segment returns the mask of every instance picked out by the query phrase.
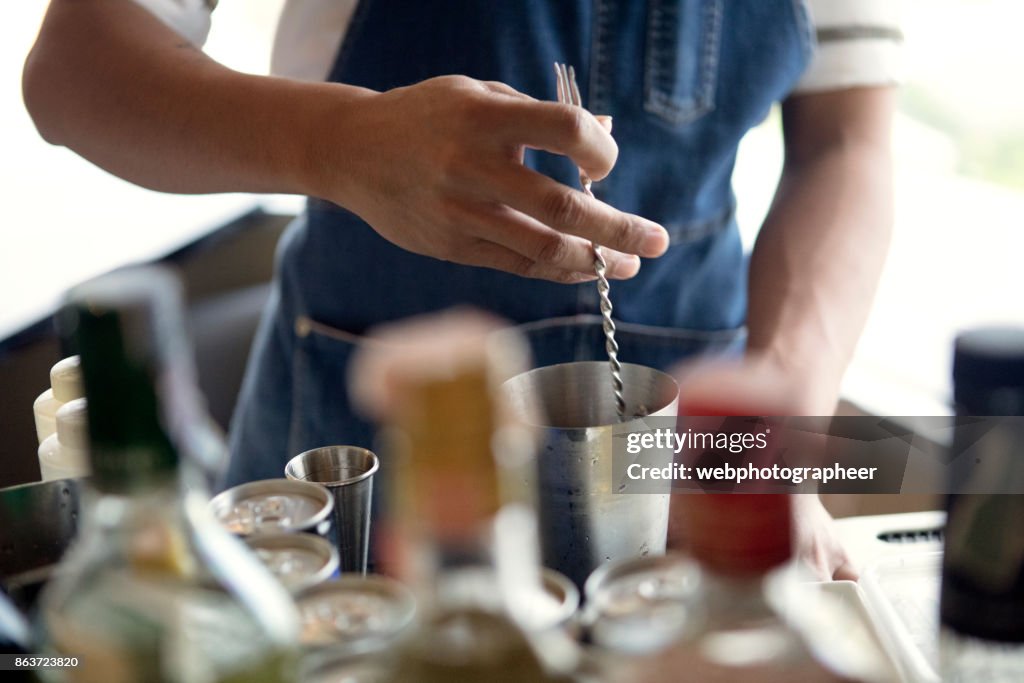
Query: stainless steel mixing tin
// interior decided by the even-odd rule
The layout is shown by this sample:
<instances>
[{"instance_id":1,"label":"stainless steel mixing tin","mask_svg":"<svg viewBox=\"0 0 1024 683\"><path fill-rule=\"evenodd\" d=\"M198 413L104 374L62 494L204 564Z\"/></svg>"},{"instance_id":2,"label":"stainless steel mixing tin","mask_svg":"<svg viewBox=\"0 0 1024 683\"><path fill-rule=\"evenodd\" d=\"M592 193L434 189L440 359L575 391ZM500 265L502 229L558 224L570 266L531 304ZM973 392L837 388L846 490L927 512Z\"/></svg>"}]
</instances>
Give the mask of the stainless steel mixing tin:
<instances>
[{"instance_id":1,"label":"stainless steel mixing tin","mask_svg":"<svg viewBox=\"0 0 1024 683\"><path fill-rule=\"evenodd\" d=\"M503 385L512 406L525 420L540 421L542 440L537 461L541 542L545 564L569 577L580 587L593 570L605 562L665 552L669 505L668 484L663 492L642 494L619 494L620 484L613 480L613 435L644 428L642 416L619 422L614 394L609 388L607 362L593 361L546 366L514 377ZM626 415L675 416L677 408L678 386L672 376L652 368L628 363L622 365Z\"/></svg>"}]
</instances>

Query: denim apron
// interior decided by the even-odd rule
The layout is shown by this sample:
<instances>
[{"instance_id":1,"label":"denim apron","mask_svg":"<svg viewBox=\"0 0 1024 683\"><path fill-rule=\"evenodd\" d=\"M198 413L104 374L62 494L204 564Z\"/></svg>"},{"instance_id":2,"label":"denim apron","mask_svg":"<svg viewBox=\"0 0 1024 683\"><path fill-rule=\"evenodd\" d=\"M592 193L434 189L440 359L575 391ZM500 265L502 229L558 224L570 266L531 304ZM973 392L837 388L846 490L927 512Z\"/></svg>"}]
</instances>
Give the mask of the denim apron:
<instances>
[{"instance_id":1,"label":"denim apron","mask_svg":"<svg viewBox=\"0 0 1024 683\"><path fill-rule=\"evenodd\" d=\"M621 210L650 218L667 227L672 241L665 256L644 261L638 277L611 283L621 360L664 369L691 355L741 351L745 335L747 265L734 218L735 203L730 181L740 137L765 117L772 103L785 97L805 68L814 42L802 0L558 0L407 2L360 0L329 79L381 91L449 73L503 82L538 99L555 100L554 61L575 65L585 106L594 113L612 115L620 156L611 176L594 187L596 196ZM386 241L353 213L312 198L305 213L287 231L278 249L274 290L258 331L232 427L232 454L226 484L281 475L288 456L328 443L372 446L373 427L353 415L347 391L348 363L365 330L379 323L459 305L479 306L522 326L532 344L535 365L605 358L595 283L564 285L521 278L493 270L454 264L410 253ZM577 172L566 158L529 150L526 164L568 185L577 186Z\"/></svg>"}]
</instances>

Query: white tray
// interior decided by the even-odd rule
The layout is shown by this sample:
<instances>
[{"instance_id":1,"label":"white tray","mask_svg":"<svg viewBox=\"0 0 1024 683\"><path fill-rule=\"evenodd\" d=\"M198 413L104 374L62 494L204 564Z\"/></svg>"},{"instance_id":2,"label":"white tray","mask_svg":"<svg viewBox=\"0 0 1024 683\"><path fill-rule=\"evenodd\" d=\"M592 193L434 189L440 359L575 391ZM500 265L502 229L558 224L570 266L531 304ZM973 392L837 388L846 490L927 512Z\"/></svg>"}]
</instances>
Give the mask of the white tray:
<instances>
[{"instance_id":1,"label":"white tray","mask_svg":"<svg viewBox=\"0 0 1024 683\"><path fill-rule=\"evenodd\" d=\"M939 683L938 664L938 636L939 596L942 552L929 552L882 558L870 565L862 574L861 583L869 605L878 617L880 636L890 645L902 675L908 683Z\"/></svg>"}]
</instances>

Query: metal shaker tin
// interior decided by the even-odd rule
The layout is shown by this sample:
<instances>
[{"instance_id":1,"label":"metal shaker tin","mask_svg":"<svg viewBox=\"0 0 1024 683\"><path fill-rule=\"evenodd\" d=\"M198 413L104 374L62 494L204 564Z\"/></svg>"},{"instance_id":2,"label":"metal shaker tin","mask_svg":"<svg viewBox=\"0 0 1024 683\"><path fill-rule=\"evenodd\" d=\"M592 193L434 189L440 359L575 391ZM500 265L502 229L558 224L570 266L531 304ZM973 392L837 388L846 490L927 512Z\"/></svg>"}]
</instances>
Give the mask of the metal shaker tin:
<instances>
[{"instance_id":1,"label":"metal shaker tin","mask_svg":"<svg viewBox=\"0 0 1024 683\"><path fill-rule=\"evenodd\" d=\"M359 577L345 576L336 580L325 582L304 591L296 597L302 628L300 640L306 646L332 646L337 644L367 641L391 643L410 625L415 613L415 600L410 590L397 581L382 576L368 575Z\"/></svg>"},{"instance_id":2,"label":"metal shaker tin","mask_svg":"<svg viewBox=\"0 0 1024 683\"><path fill-rule=\"evenodd\" d=\"M319 484L282 478L256 481L243 484L224 491L211 499L210 506L215 516L226 529L237 535L245 537L261 533L284 532L309 532L330 539L334 501L328 490Z\"/></svg>"},{"instance_id":3,"label":"metal shaker tin","mask_svg":"<svg viewBox=\"0 0 1024 683\"><path fill-rule=\"evenodd\" d=\"M670 553L607 563L595 570L587 580L584 589L586 600L584 619L590 640L597 646L621 652L642 653L658 649L675 640L684 630L688 621L688 610L697 582L697 572L692 560L682 555Z\"/></svg>"},{"instance_id":4,"label":"metal shaker tin","mask_svg":"<svg viewBox=\"0 0 1024 683\"><path fill-rule=\"evenodd\" d=\"M244 539L246 544L272 573L286 588L295 593L324 582L338 574L338 553L330 542L320 537L306 533L269 533L250 536Z\"/></svg>"}]
</instances>

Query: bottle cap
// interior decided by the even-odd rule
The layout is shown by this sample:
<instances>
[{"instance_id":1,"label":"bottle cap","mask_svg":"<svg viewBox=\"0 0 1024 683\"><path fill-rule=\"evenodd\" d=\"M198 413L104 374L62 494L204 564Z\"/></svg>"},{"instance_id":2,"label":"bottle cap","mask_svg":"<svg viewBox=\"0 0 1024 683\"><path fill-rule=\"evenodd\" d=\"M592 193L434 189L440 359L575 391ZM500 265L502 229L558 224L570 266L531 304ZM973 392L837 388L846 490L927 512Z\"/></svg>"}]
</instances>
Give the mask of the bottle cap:
<instances>
[{"instance_id":1,"label":"bottle cap","mask_svg":"<svg viewBox=\"0 0 1024 683\"><path fill-rule=\"evenodd\" d=\"M36 398L33 404L33 410L38 443L39 441L40 445L46 438L56 433L56 426L55 415L56 411L62 404L53 397L52 389L47 389Z\"/></svg>"},{"instance_id":2,"label":"bottle cap","mask_svg":"<svg viewBox=\"0 0 1024 683\"><path fill-rule=\"evenodd\" d=\"M75 355L60 360L50 369L50 381L54 398L62 402L66 402L84 396L84 391L79 356Z\"/></svg>"},{"instance_id":3,"label":"bottle cap","mask_svg":"<svg viewBox=\"0 0 1024 683\"><path fill-rule=\"evenodd\" d=\"M963 413L971 415L1024 415L1024 327L990 327L971 330L958 335L955 343L953 368L954 398Z\"/></svg>"},{"instance_id":4,"label":"bottle cap","mask_svg":"<svg viewBox=\"0 0 1024 683\"><path fill-rule=\"evenodd\" d=\"M88 448L87 402L86 398L78 398L68 402L57 411L56 417L57 427L56 431L58 440L63 448L83 450Z\"/></svg>"}]
</instances>

